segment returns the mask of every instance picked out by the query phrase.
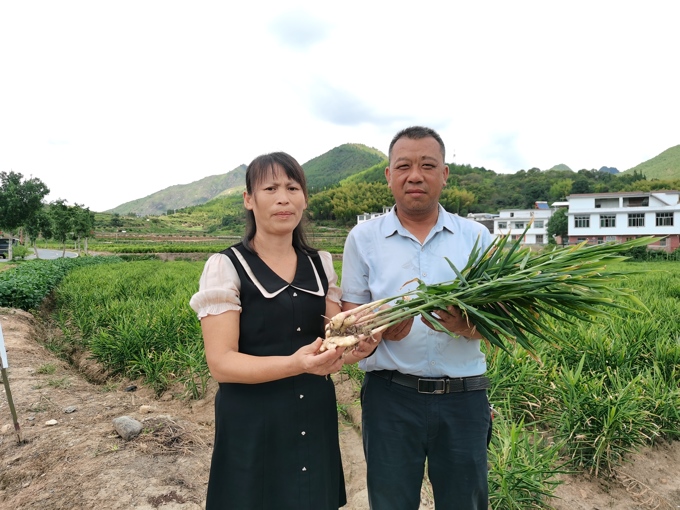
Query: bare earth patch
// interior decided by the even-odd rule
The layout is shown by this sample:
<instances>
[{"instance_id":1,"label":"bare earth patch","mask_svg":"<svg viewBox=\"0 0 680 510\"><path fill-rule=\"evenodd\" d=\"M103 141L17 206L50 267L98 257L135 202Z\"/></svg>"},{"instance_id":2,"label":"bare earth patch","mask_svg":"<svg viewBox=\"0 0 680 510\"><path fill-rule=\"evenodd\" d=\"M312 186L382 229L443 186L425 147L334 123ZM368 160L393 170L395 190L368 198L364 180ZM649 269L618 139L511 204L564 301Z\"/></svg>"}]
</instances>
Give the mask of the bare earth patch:
<instances>
[{"instance_id":1,"label":"bare earth patch","mask_svg":"<svg viewBox=\"0 0 680 510\"><path fill-rule=\"evenodd\" d=\"M9 381L22 432L22 444L18 443L3 386L0 397L0 509L73 509L77 508L190 510L203 508L213 439L213 402L215 386L211 386L207 397L198 401L184 401L170 391L158 398L152 391L133 381L99 378L96 364L83 359L76 366L61 360L42 345L47 333L30 314L18 310L0 309L0 318L9 360ZM557 493L563 499L552 503L559 510L589 510L680 509L680 448L678 442L644 450L619 469L616 478L611 480L589 479L583 476L567 477ZM365 482L365 466L360 434L360 410L357 402L358 390L351 381L336 376L338 399L343 411L339 416L340 436L348 495L346 510L368 510ZM144 429L137 438L126 442L115 432L112 420L125 414L143 423ZM425 485L421 509L433 508Z\"/></svg>"}]
</instances>

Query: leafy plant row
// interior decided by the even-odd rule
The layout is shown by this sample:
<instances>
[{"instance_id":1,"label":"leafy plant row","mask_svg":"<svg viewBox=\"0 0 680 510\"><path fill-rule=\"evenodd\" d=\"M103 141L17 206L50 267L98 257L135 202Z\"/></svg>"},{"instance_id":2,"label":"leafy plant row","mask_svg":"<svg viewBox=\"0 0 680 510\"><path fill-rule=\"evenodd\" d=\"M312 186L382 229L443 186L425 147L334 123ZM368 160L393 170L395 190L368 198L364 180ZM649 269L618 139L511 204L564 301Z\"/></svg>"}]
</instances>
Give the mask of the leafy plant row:
<instances>
[{"instance_id":1,"label":"leafy plant row","mask_svg":"<svg viewBox=\"0 0 680 510\"><path fill-rule=\"evenodd\" d=\"M204 355L200 323L188 304L191 295L198 290L198 282L204 263L192 263L184 261L168 262L145 260L110 266L103 266L74 271L66 277L55 293L57 319L70 342L82 349L86 349L113 374L123 374L133 379L141 378L160 394L175 382L183 383L192 397L197 398L204 393L209 375Z\"/></svg>"},{"instance_id":2,"label":"leafy plant row","mask_svg":"<svg viewBox=\"0 0 680 510\"><path fill-rule=\"evenodd\" d=\"M34 260L25 262L4 272L0 273L0 306L23 309L27 311L38 307L44 299L72 269L79 267L122 262L119 257L89 257L79 258L62 258L51 260Z\"/></svg>"},{"instance_id":3,"label":"leafy plant row","mask_svg":"<svg viewBox=\"0 0 680 510\"><path fill-rule=\"evenodd\" d=\"M680 439L680 325L677 320L680 315L680 270L674 263L658 263L655 271L629 276L620 284L633 289L651 312L639 313L619 310L593 324L553 320L565 341L559 348L543 343L538 351L539 363L518 345L510 353L495 349L488 353L488 374L492 381L489 397L499 414L496 423L500 431L494 435L490 451L490 490L493 508L543 508L535 495L540 493L539 487L549 489L557 471L586 470L596 475L610 475L625 461L629 453L661 441ZM641 269L643 264L625 263L621 268ZM554 472L545 471L546 459L551 458ZM526 448L518 447L518 441L527 442ZM514 438L511 443L504 431L512 434Z\"/></svg>"},{"instance_id":4,"label":"leafy plant row","mask_svg":"<svg viewBox=\"0 0 680 510\"><path fill-rule=\"evenodd\" d=\"M553 327L565 341L558 347L540 341L535 359L519 345L507 351L487 347L488 374L493 383L488 396L495 409L494 432L489 450L491 507L497 509L550 508L550 500L559 482L558 473L586 470L599 475L612 473L632 450L663 440L680 439L680 290L680 269L674 263L658 263L650 273L628 275L620 284L633 290L650 311L639 313L618 309L596 323L574 323L550 317ZM70 272L57 289L58 318L69 341L87 348L112 371L144 380L160 393L179 381L193 398L203 396L209 376L204 356L199 322L187 303L194 292L204 263L144 261L124 264L83 268ZM636 263L618 263L613 270L638 272L643 266ZM354 366L344 368L353 378L361 379L363 373Z\"/></svg>"},{"instance_id":5,"label":"leafy plant row","mask_svg":"<svg viewBox=\"0 0 680 510\"><path fill-rule=\"evenodd\" d=\"M89 249L96 252L105 252L119 254L133 254L176 253L203 253L210 254L219 252L231 245L234 241L223 242L205 241L190 241L169 243L165 242L160 243L120 241L114 242L103 242L91 241L89 245ZM341 253L343 248L345 237L327 238L316 236L310 236L315 247L334 253Z\"/></svg>"},{"instance_id":6,"label":"leafy plant row","mask_svg":"<svg viewBox=\"0 0 680 510\"><path fill-rule=\"evenodd\" d=\"M535 358L518 344L507 351L487 346L488 375L492 382L489 398L495 409L494 432L489 451L489 490L492 509L549 508L549 500L559 482L557 474L585 470L597 475L608 475L624 462L629 453L663 440L680 440L680 322L680 267L675 263L656 263L651 271L631 274L651 267L647 264L626 262L617 264L611 268L628 274L618 285L633 289L650 312L617 310L593 323L574 323L566 319L550 318L551 326L565 341L558 346L540 341ZM349 376L360 381L364 373L350 366L342 369Z\"/></svg>"}]
</instances>

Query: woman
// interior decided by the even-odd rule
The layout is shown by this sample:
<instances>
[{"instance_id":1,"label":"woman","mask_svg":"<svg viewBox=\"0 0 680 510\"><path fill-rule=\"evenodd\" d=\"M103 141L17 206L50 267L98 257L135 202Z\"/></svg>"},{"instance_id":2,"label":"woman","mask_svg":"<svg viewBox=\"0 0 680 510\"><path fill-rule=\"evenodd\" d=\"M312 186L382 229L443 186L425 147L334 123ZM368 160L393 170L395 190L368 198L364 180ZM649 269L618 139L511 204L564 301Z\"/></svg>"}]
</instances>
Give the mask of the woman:
<instances>
[{"instance_id":1,"label":"woman","mask_svg":"<svg viewBox=\"0 0 680 510\"><path fill-rule=\"evenodd\" d=\"M301 166L288 154L278 152L257 157L247 168L244 201L247 219L246 233L242 242L210 257L200 280L199 292L193 296L190 303L201 321L208 367L219 384L216 400L215 439L207 496L207 509L282 510L336 510L347 502L339 447L335 390L329 375L342 367L342 348L318 354L324 330L324 317L331 317L340 311L340 293L330 254L312 249L305 241L300 223L307 204L306 180Z\"/></svg>"}]
</instances>

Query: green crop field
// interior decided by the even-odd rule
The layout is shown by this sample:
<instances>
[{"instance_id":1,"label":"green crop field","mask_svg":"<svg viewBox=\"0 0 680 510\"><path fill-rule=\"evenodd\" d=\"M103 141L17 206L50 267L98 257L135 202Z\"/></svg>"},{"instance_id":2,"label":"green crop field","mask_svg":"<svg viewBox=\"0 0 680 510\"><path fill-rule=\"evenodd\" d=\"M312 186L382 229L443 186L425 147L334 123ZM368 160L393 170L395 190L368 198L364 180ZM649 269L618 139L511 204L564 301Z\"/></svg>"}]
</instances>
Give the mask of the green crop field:
<instances>
[{"instance_id":1,"label":"green crop field","mask_svg":"<svg viewBox=\"0 0 680 510\"><path fill-rule=\"evenodd\" d=\"M584 470L599 475L611 472L631 450L663 440L680 440L680 308L680 264L676 262L635 263L625 262L616 267L621 270L653 269L641 274L633 274L618 284L632 289L649 310L640 309L638 313L616 310L596 323L559 321L549 317L562 338L559 348L539 341L536 359L517 345L508 352L487 346L488 373L493 383L488 395L495 410L494 433L489 451L491 507L501 509L547 508L561 472ZM73 268L54 289L54 316L66 334L53 349L86 349L113 374L121 374L144 381L160 393L181 383L188 399L204 396L209 375L205 362L199 321L187 303L196 290L204 262L163 262L155 260L110 263ZM360 381L363 372L348 366L346 372ZM335 262L339 274L342 263Z\"/></svg>"}]
</instances>

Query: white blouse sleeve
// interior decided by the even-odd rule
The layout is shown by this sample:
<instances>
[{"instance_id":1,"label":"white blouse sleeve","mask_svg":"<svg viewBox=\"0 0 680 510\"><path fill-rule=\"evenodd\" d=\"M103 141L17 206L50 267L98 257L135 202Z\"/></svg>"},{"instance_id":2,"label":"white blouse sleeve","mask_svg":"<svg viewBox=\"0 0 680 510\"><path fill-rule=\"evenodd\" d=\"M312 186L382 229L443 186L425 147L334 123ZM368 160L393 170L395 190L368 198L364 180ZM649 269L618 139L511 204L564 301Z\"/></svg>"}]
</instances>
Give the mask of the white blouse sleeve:
<instances>
[{"instance_id":1,"label":"white blouse sleeve","mask_svg":"<svg viewBox=\"0 0 680 510\"><path fill-rule=\"evenodd\" d=\"M338 277L333 267L332 256L329 252L319 251L318 253L321 259L324 270L328 281L329 287L326 298L340 305L341 303L342 292L339 286L337 285Z\"/></svg>"},{"instance_id":2,"label":"white blouse sleeve","mask_svg":"<svg viewBox=\"0 0 680 510\"><path fill-rule=\"evenodd\" d=\"M191 297L190 305L200 319L208 315L217 315L232 310L241 311L240 294L240 280L232 262L225 254L214 254L207 260L201 277L199 281L199 291Z\"/></svg>"}]
</instances>

